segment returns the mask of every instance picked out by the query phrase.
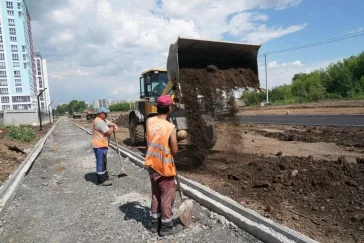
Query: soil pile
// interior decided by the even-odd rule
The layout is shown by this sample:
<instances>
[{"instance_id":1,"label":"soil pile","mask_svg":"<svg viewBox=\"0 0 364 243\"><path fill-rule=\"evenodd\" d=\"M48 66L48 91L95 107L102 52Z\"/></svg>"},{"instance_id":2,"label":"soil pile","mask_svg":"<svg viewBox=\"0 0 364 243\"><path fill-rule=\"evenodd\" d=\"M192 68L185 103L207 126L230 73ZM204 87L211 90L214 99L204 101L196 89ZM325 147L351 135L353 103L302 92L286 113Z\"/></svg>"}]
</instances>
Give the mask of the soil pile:
<instances>
[{"instance_id":1,"label":"soil pile","mask_svg":"<svg viewBox=\"0 0 364 243\"><path fill-rule=\"evenodd\" d=\"M191 143L196 150L200 152L204 150L203 145L209 143L209 137L205 134L207 134L206 120L200 115L206 112L212 114L217 104L223 100L223 91L227 96L230 114L234 115L237 111L233 95L233 91L239 88L255 87L259 87L259 80L257 75L250 69L242 68L220 69L212 64L203 69L185 68L181 68L179 74L179 80L181 84L183 99L183 103L185 104L186 114L189 130L189 138ZM204 96L203 101L199 103L198 95Z\"/></svg>"},{"instance_id":2,"label":"soil pile","mask_svg":"<svg viewBox=\"0 0 364 243\"><path fill-rule=\"evenodd\" d=\"M128 128L129 126L129 116L125 114L122 114L117 118L116 123L119 127Z\"/></svg>"},{"instance_id":3,"label":"soil pile","mask_svg":"<svg viewBox=\"0 0 364 243\"><path fill-rule=\"evenodd\" d=\"M310 143L325 142L330 143L334 143L340 146L349 147L364 148L364 130L360 128L340 127L335 128L321 127L313 127L307 129L303 131L295 130L288 130L283 133L270 132L262 131L257 131L261 134L266 137L274 138L283 141L300 141Z\"/></svg>"},{"instance_id":4,"label":"soil pile","mask_svg":"<svg viewBox=\"0 0 364 243\"><path fill-rule=\"evenodd\" d=\"M208 160L207 167L202 170L181 173L191 179L196 180L208 186L222 194L230 197L250 208L260 211L262 215L273 218L278 221L298 230L321 242L364 242L364 164L356 163L346 163L345 160L339 161L315 161L308 157L291 157L269 158L248 154L240 154L240 158L245 159L231 160L222 159L218 160L214 159Z\"/></svg>"}]
</instances>

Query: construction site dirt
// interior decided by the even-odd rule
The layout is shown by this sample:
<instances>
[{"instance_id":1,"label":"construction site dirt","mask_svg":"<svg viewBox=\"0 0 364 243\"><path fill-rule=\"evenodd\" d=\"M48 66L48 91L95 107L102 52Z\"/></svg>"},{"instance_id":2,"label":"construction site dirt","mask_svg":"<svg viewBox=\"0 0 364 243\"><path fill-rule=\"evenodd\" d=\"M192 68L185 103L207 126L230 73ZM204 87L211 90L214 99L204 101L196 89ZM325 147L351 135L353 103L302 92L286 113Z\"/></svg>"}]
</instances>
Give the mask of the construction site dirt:
<instances>
[{"instance_id":1,"label":"construction site dirt","mask_svg":"<svg viewBox=\"0 0 364 243\"><path fill-rule=\"evenodd\" d=\"M179 72L179 80L181 85L183 97L183 102L185 105L186 116L189 129L189 136L190 144L197 153L194 157L203 158L205 155L204 145L212 143L210 142L212 135L208 135L206 123L206 119L201 114L211 112L215 107L218 101L223 99L222 92L225 92L227 100L234 101L234 97L230 97L232 91L238 88L259 87L259 82L258 77L251 69L241 68L220 69L214 65L210 65L205 68L181 68ZM236 107L234 102L230 102L230 106L229 111L230 115L234 115L237 111ZM203 105L199 104L198 95L203 95ZM203 160L196 160L200 165Z\"/></svg>"},{"instance_id":2,"label":"construction site dirt","mask_svg":"<svg viewBox=\"0 0 364 243\"><path fill-rule=\"evenodd\" d=\"M204 164L197 167L190 166L195 154L190 151L188 146L180 145L180 151L175 158L180 174L199 182L235 200L245 207L258 211L262 215L307 235L312 238L321 242L362 242L364 238L364 154L362 148L364 142L361 137L364 130L355 128L306 127L300 126L266 125L259 125L217 122L216 126L217 140L215 147L207 152ZM128 122L119 123L118 140L124 142L123 146L140 153L145 153L145 147L131 147L129 141ZM288 134L296 136L296 140L279 139L279 135L271 134ZM77 123L91 129L91 122L78 120ZM317 139L308 141L302 134L310 135L314 132ZM123 114L119 121L127 121L127 114Z\"/></svg>"},{"instance_id":3,"label":"construction site dirt","mask_svg":"<svg viewBox=\"0 0 364 243\"><path fill-rule=\"evenodd\" d=\"M10 139L6 138L6 130L0 130L0 187L5 180L9 177L9 175L13 173L24 160L29 152L30 152L39 139L43 137L48 131L51 125L47 124L48 125L43 125L43 130L40 132L38 127L33 127L34 132L36 133L36 137L32 141L28 143Z\"/></svg>"}]
</instances>

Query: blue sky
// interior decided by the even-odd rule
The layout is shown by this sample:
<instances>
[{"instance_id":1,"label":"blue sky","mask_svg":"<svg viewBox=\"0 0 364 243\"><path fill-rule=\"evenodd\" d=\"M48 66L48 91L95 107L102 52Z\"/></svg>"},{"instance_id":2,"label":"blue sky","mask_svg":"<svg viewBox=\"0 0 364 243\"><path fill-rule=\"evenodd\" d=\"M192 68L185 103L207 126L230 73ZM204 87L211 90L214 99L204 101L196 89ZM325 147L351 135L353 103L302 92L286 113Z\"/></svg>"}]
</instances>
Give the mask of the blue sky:
<instances>
[{"instance_id":1,"label":"blue sky","mask_svg":"<svg viewBox=\"0 0 364 243\"><path fill-rule=\"evenodd\" d=\"M48 60L49 80L52 99L55 103L67 103L73 99L85 100L89 102L104 98L133 100L138 98L139 78L141 72L152 67L165 67L169 44L175 42L178 36L204 39L263 43L259 54L310 43L347 34L352 31L364 31L364 19L363 15L364 1L354 0L345 1L311 0L209 0L85 0L81 2L70 0L26 0L32 17L35 48ZM290 52L268 55L268 74L269 87L290 83L292 76L299 72L307 72L320 68L324 68L330 63L364 51L364 36L360 37ZM259 58L261 87L265 87L264 66L264 58Z\"/></svg>"},{"instance_id":2,"label":"blue sky","mask_svg":"<svg viewBox=\"0 0 364 243\"><path fill-rule=\"evenodd\" d=\"M287 47L296 46L303 44L311 43L333 37L344 35L364 27L364 17L363 13L364 5L364 1L356 0L344 1L334 0L336 1L323 0L315 1L311 0L309 1L303 1L296 7L279 11L266 10L265 12L270 16L269 21L274 25L278 25L283 23L289 24L308 23L308 26L304 29L295 33L270 41L262 46L261 53L277 50ZM364 36L360 37L318 46L285 53L276 54L270 58L282 62L286 62L292 59L298 59L305 63L313 63L322 60L333 60L339 58L357 54L363 50Z\"/></svg>"}]
</instances>

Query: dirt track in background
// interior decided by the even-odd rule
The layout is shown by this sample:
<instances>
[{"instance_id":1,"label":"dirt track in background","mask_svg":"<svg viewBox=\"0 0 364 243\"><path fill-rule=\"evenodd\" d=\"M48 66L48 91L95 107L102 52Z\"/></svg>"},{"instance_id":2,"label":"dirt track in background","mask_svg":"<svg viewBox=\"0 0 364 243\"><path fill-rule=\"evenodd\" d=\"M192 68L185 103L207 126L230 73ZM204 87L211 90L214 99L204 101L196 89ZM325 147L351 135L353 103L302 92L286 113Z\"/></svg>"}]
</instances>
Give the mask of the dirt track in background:
<instances>
[{"instance_id":1,"label":"dirt track in background","mask_svg":"<svg viewBox=\"0 0 364 243\"><path fill-rule=\"evenodd\" d=\"M265 216L305 234L321 242L359 242L364 240L364 176L363 129L292 126L274 125L257 125L233 123L217 123L217 144L208 154L202 167L194 168L185 165L194 159L187 146L181 146L181 152L175 157L181 174L212 188L222 194L230 197L247 207L256 210ZM130 147L126 113L118 135L118 141L123 141L125 146L138 152L145 152L145 147ZM91 122L75 120L81 124L91 128ZM292 135L294 139L281 139L281 135L284 138Z\"/></svg>"}]
</instances>

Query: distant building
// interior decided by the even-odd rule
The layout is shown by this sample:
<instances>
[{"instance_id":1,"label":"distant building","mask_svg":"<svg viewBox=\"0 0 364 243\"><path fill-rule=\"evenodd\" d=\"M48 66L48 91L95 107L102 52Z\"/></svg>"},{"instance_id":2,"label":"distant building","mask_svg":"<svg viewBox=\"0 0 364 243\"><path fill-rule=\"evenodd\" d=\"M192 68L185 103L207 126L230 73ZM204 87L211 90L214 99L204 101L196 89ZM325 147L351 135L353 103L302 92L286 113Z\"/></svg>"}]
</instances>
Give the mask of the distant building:
<instances>
[{"instance_id":1,"label":"distant building","mask_svg":"<svg viewBox=\"0 0 364 243\"><path fill-rule=\"evenodd\" d=\"M100 107L99 102L100 101L94 101L93 103L94 109L98 109Z\"/></svg>"},{"instance_id":2,"label":"distant building","mask_svg":"<svg viewBox=\"0 0 364 243\"><path fill-rule=\"evenodd\" d=\"M37 90L35 76L35 65L33 47L31 23L31 19L24 0L13 1L0 0L0 98L0 110L37 109L37 103L36 98Z\"/></svg>"},{"instance_id":3,"label":"distant building","mask_svg":"<svg viewBox=\"0 0 364 243\"><path fill-rule=\"evenodd\" d=\"M48 82L47 63L46 59L43 59L40 53L36 51L35 55L36 71L36 85L38 92L37 91L38 95L43 89L48 88L41 94L40 99L40 106L42 110L48 110L48 105L49 105L51 101L50 94L50 88Z\"/></svg>"}]
</instances>

